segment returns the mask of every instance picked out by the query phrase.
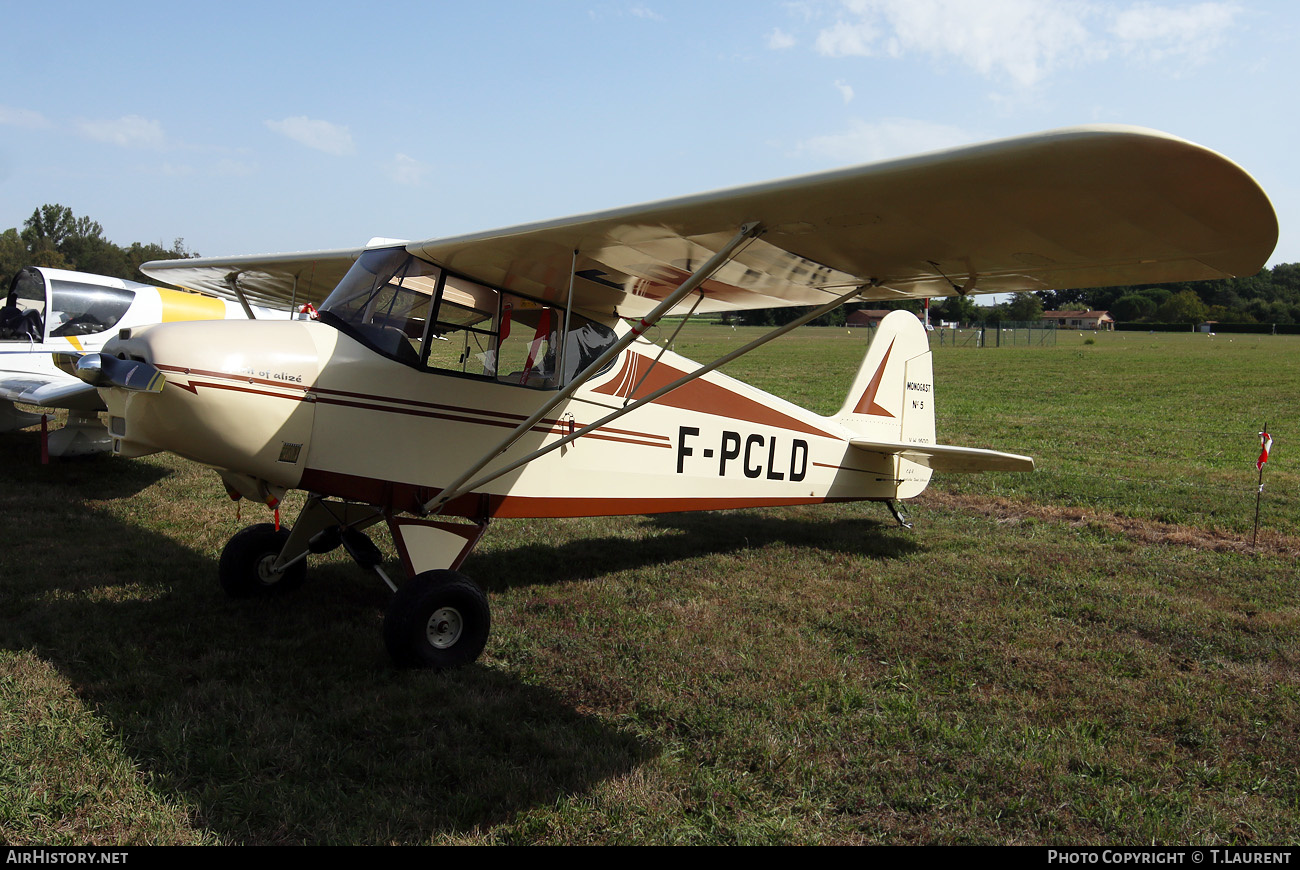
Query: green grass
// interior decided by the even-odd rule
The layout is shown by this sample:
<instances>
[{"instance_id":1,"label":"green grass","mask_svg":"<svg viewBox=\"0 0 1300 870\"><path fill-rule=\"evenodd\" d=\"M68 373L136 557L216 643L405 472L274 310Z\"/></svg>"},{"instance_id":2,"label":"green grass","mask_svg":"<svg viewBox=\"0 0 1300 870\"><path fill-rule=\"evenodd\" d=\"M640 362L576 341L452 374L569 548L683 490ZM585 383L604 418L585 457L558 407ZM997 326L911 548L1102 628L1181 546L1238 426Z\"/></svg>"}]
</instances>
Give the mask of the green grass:
<instances>
[{"instance_id":1,"label":"green grass","mask_svg":"<svg viewBox=\"0 0 1300 870\"><path fill-rule=\"evenodd\" d=\"M947 477L909 507L917 530L900 530L878 505L848 505L652 517L496 523L464 569L490 590L495 628L481 663L444 676L391 669L379 634L386 589L340 557L316 560L307 586L281 602L229 601L215 583L215 560L230 535L265 512L246 507L240 521L213 473L168 457L38 464L31 432L0 436L9 463L0 491L6 534L0 564L0 841L14 844L247 843L1061 843L1281 844L1300 837L1300 645L1294 577L1298 507L1286 448L1295 435L1296 339L1131 334L1062 336L1056 348L936 348L940 440L1031 453L1040 463L1035 474ZM824 413L837 409L865 347L858 332L804 329L728 371ZM1266 418L1278 442L1266 476L1261 545L1251 549L1258 428ZM749 340L745 329L687 327L676 350L694 358Z\"/></svg>"}]
</instances>

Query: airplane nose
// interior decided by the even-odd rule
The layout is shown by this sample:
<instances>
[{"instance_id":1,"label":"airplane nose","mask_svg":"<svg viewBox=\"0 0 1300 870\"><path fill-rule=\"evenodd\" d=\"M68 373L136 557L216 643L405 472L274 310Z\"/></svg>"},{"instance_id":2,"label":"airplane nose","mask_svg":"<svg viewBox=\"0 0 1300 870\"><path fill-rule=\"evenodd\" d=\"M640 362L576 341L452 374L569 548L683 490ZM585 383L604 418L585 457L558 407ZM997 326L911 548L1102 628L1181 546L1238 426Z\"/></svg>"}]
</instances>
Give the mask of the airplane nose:
<instances>
[{"instance_id":1,"label":"airplane nose","mask_svg":"<svg viewBox=\"0 0 1300 870\"><path fill-rule=\"evenodd\" d=\"M85 358L85 378L94 378L109 410L109 429L117 456L138 456L165 450L204 464L284 487L296 486L305 463L314 415L314 399L310 391L320 370L318 346L311 333L328 327L301 321L212 321L168 323L129 331L108 343L96 360Z\"/></svg>"},{"instance_id":2,"label":"airplane nose","mask_svg":"<svg viewBox=\"0 0 1300 870\"><path fill-rule=\"evenodd\" d=\"M156 393L161 392L166 379L157 368L147 362L123 359L104 353L89 353L78 357L72 372L82 380L96 387L116 387L130 391Z\"/></svg>"}]
</instances>

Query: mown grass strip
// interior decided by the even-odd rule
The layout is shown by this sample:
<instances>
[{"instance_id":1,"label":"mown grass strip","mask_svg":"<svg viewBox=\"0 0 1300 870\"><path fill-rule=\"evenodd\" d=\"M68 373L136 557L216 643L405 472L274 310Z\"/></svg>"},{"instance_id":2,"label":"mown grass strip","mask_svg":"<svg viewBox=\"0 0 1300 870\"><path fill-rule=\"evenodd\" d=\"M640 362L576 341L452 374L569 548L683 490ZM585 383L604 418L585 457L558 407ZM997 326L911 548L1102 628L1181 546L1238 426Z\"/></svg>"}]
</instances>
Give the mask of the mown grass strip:
<instances>
[{"instance_id":1,"label":"mown grass strip","mask_svg":"<svg viewBox=\"0 0 1300 870\"><path fill-rule=\"evenodd\" d=\"M910 507L917 531L900 530L877 505L856 505L655 517L497 523L465 568L491 590L495 631L480 665L444 676L390 669L379 638L384 588L339 557L315 561L309 584L290 600L269 603L226 600L214 580L216 554L242 522L210 472L170 457L37 465L30 432L0 437L9 462L0 497L8 531L0 587L0 837L11 843L1080 843L1271 844L1298 838L1300 694L1294 574L1295 482L1286 460L1296 376L1283 366L1293 339L1226 341L1200 336L1100 336L1092 346L1061 339L1056 349L936 349L941 440L1033 453L1041 472L945 479ZM838 407L866 344L859 334L808 329L733 373L829 413ZM1253 500L1256 416L1266 417L1278 443L1266 475L1264 545L1251 550L1238 486ZM694 357L748 338L724 327L687 327L677 349Z\"/></svg>"}]
</instances>

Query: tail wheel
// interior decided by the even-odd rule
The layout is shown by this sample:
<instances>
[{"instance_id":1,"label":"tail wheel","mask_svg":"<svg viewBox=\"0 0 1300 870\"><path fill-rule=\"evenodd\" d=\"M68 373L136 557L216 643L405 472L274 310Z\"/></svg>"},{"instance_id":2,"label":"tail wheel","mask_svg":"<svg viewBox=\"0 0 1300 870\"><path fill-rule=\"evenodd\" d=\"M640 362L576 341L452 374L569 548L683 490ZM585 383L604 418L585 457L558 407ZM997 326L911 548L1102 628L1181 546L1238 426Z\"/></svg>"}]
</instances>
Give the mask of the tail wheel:
<instances>
[{"instance_id":1,"label":"tail wheel","mask_svg":"<svg viewBox=\"0 0 1300 870\"><path fill-rule=\"evenodd\" d=\"M264 597L292 591L302 585L306 577L306 561L300 561L281 572L272 571L272 567L289 538L290 532L287 528L276 529L273 524L265 523L250 526L240 531L231 538L221 555L218 572L221 585L230 596L238 598Z\"/></svg>"},{"instance_id":2,"label":"tail wheel","mask_svg":"<svg viewBox=\"0 0 1300 870\"><path fill-rule=\"evenodd\" d=\"M466 576L452 570L434 570L419 574L400 588L391 601L385 615L384 628L385 643L391 658L400 666L443 670L471 663L478 658L485 646L490 629L490 610L486 596L478 586Z\"/></svg>"}]
</instances>

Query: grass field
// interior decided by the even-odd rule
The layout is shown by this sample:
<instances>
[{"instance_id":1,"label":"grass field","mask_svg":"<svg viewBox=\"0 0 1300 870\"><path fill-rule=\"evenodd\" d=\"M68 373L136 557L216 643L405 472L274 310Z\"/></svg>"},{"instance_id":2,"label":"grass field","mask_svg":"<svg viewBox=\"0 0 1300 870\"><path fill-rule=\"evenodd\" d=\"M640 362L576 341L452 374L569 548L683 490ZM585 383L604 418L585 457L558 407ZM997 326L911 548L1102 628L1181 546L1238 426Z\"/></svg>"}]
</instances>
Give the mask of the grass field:
<instances>
[{"instance_id":1,"label":"grass field","mask_svg":"<svg viewBox=\"0 0 1300 870\"><path fill-rule=\"evenodd\" d=\"M909 506L915 531L900 530L878 504L613 519L497 522L464 569L490 590L495 628L481 663L443 676L391 669L379 634L386 589L338 556L315 561L309 584L288 600L230 601L215 584L215 561L228 536L263 513L247 507L240 522L214 474L169 457L39 464L31 432L0 436L6 471L0 483L0 843L216 843L829 843L1290 844L1300 838L1300 617L1295 588L1300 502L1287 452L1299 434L1300 339L1281 337L1062 333L1055 348L935 348L940 441L1034 454L1035 474L946 477ZM727 371L825 414L837 408L865 348L861 333L805 328ZM678 337L676 351L698 359L753 337L742 328L699 326ZM1252 548L1259 427L1267 422L1277 441L1265 478L1259 545Z\"/></svg>"}]
</instances>

